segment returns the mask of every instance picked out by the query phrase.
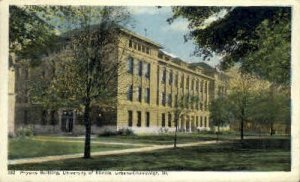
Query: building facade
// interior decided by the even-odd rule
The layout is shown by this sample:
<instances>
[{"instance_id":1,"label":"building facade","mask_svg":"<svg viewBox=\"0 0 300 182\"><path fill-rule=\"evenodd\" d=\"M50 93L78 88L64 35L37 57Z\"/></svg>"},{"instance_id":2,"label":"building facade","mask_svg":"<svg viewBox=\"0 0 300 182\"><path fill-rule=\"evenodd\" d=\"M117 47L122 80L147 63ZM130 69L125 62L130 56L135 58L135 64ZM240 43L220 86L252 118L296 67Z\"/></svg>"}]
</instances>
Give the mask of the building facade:
<instances>
[{"instance_id":1,"label":"building facade","mask_svg":"<svg viewBox=\"0 0 300 182\"><path fill-rule=\"evenodd\" d=\"M187 105L179 119L178 124L179 131L190 132L200 130L210 130L210 115L208 107L211 100L221 95L226 93L226 79L223 79L222 75L213 69L207 69L200 65L188 63L162 50L162 46L142 36L136 34L125 29L120 29L121 33L119 39L119 43L116 47L118 56L123 65L119 70L119 76L117 80L117 105L114 111L107 112L98 110L94 107L91 118L93 122L92 133L100 133L106 130L117 130L125 128L129 128L138 133L175 131L175 111L178 107L178 103L185 97L191 98L194 97L198 98L197 102ZM60 132L73 133L84 133L84 126L82 120L82 116L75 109L69 108L62 108L58 110L53 110L41 107L30 103L30 96L26 84L31 78L39 76L45 76L51 71L45 62L41 65L44 69L36 71L25 64L18 64L15 69L15 90L16 94L15 115L11 122L15 120L10 129L11 132L15 132L18 128L30 125L36 133L56 133Z\"/></svg>"}]
</instances>

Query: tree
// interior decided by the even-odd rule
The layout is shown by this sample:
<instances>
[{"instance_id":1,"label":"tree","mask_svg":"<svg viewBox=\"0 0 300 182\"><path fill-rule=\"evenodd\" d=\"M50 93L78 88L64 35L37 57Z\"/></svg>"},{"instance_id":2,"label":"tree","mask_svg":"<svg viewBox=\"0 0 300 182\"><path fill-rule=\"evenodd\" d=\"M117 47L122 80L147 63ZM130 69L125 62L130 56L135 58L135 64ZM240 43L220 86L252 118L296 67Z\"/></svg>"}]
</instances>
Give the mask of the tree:
<instances>
[{"instance_id":1,"label":"tree","mask_svg":"<svg viewBox=\"0 0 300 182\"><path fill-rule=\"evenodd\" d=\"M187 6L183 7L173 7L173 16L167 20L171 23L177 18L180 17L186 18L189 22L190 33L185 36L186 40L192 40L196 43L195 55L202 56L209 59L215 53L221 55L223 58L221 65L223 69L230 68L236 63L240 63L242 70L257 74L261 77L277 83L286 84L290 84L290 71L291 17L291 8L285 7L190 7ZM216 20L209 23L207 20L213 16Z\"/></svg>"},{"instance_id":2,"label":"tree","mask_svg":"<svg viewBox=\"0 0 300 182\"><path fill-rule=\"evenodd\" d=\"M219 140L220 128L220 126L224 126L227 124L229 124L232 119L232 113L230 112L231 106L229 101L227 97L226 96L222 96L212 101L209 108L210 112L210 116L212 120L212 124L216 126L217 126L217 133L216 131L217 137L217 141Z\"/></svg>"},{"instance_id":3,"label":"tree","mask_svg":"<svg viewBox=\"0 0 300 182\"><path fill-rule=\"evenodd\" d=\"M275 132L274 125L277 124L281 123L286 125L287 127L290 123L289 124L290 116L290 106L289 102L290 98L288 93L287 93L285 88L279 87L273 84L269 87L269 89L263 91L257 94L253 100L253 103L251 109L250 107L251 119L253 123L254 121L254 124L258 125L260 129L264 127L264 128L268 128L271 136L276 133Z\"/></svg>"},{"instance_id":4,"label":"tree","mask_svg":"<svg viewBox=\"0 0 300 182\"><path fill-rule=\"evenodd\" d=\"M192 109L194 105L199 103L200 101L199 97L197 96L183 95L179 98L178 96L177 99L175 101L175 108L173 112L174 112L175 133L174 136L174 148L176 148L177 142L177 137L178 125L179 119L185 116L186 115L193 113L193 109Z\"/></svg>"},{"instance_id":5,"label":"tree","mask_svg":"<svg viewBox=\"0 0 300 182\"><path fill-rule=\"evenodd\" d=\"M20 60L27 59L35 65L40 63L40 58L45 55L49 54L49 52L60 49L57 46L56 42L59 37L58 34L60 32L63 19L75 16L77 12L72 8L68 6L39 6L27 5L25 6L10 6L9 9L10 17L9 32L9 50L10 54L14 54L16 57L16 60L11 60L10 66L14 65L16 61Z\"/></svg>"},{"instance_id":6,"label":"tree","mask_svg":"<svg viewBox=\"0 0 300 182\"><path fill-rule=\"evenodd\" d=\"M46 86L31 93L41 93L35 96L35 101L40 104L48 104L58 107L66 106L82 110L84 123L86 131L85 136L84 158L90 158L91 122L90 117L91 107L96 106L103 108L114 108L114 102L117 96L117 79L120 75L119 71L122 65L121 61L120 50L115 48L119 45L119 24L124 23L128 20L129 14L121 7L89 7L81 6L79 7L72 7L72 12L75 12L77 16L67 17L63 25L67 29L68 27L74 29L63 34L59 44L66 48L53 55L53 67L55 71Z\"/></svg>"},{"instance_id":7,"label":"tree","mask_svg":"<svg viewBox=\"0 0 300 182\"><path fill-rule=\"evenodd\" d=\"M231 74L231 78L229 81L229 88L230 92L229 93L228 98L231 103L231 112L234 118L239 122L240 126L240 136L242 141L244 138L244 125L246 121L250 121L250 115L251 117L250 109L251 107L255 107L252 102L253 98L255 97L255 93L259 93L269 87L270 83L266 81L258 79L257 77L250 74L242 73L235 70L234 70L229 74Z\"/></svg>"}]
</instances>

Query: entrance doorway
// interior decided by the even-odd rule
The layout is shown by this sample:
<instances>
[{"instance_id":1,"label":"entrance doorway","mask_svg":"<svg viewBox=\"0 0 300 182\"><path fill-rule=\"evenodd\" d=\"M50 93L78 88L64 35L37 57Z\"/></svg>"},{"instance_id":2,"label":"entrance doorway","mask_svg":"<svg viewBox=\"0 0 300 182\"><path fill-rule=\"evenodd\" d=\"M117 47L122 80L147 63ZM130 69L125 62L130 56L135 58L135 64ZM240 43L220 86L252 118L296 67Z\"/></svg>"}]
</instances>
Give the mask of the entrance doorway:
<instances>
[{"instance_id":1,"label":"entrance doorway","mask_svg":"<svg viewBox=\"0 0 300 182\"><path fill-rule=\"evenodd\" d=\"M73 113L74 114L73 110L63 110L62 114L61 123L61 130L64 132L72 132L73 128L74 121L74 117Z\"/></svg>"}]
</instances>

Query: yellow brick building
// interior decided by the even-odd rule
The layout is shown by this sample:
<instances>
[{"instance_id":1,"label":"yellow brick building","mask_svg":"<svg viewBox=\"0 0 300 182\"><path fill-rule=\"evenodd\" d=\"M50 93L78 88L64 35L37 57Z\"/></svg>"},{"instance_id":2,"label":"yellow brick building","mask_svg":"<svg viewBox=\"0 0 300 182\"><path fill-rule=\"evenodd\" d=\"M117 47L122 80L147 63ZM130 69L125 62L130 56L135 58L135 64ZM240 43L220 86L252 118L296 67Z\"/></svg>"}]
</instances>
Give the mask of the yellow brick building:
<instances>
[{"instance_id":1,"label":"yellow brick building","mask_svg":"<svg viewBox=\"0 0 300 182\"><path fill-rule=\"evenodd\" d=\"M121 61L123 66L119 69L117 101L117 106L114 112L108 117L104 117L105 113L94 113L94 120L99 120L102 124L94 124L92 128L92 133L100 133L106 130L118 130L124 128L129 128L138 133L169 131L175 130L174 119L174 112L177 102L185 95L199 97L199 102L193 104L188 107L189 112L181 117L178 124L179 130L189 132L199 130L210 130L210 124L208 107L211 100L218 96L226 92L226 80L222 79L222 75L212 68L208 69L196 64L190 64L162 50L162 46L146 38L125 29L121 29L119 45L116 46L118 51L118 56ZM31 124L35 132L47 133L52 132L67 132L80 133L84 132L84 127L73 109L67 108L63 108L57 111L47 111L37 109L37 106L31 106L27 103L21 103L17 101L15 119L11 119L15 124L11 127L18 127ZM21 88L26 88L24 79L19 76L16 81L17 99ZM28 74L37 75L26 68L26 73L24 73L28 79ZM21 68L19 67L16 74L20 75ZM28 99L18 99L19 100L28 101ZM24 93L22 97L28 97Z\"/></svg>"}]
</instances>

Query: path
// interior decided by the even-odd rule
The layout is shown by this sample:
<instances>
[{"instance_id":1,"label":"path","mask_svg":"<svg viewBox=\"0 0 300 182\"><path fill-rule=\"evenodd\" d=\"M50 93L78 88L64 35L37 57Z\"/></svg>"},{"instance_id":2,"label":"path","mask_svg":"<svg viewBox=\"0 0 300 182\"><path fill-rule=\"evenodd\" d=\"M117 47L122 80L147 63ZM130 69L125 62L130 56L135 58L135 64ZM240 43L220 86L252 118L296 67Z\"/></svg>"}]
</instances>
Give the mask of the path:
<instances>
[{"instance_id":1,"label":"path","mask_svg":"<svg viewBox=\"0 0 300 182\"><path fill-rule=\"evenodd\" d=\"M100 144L117 145L122 145L129 146L127 145L136 146L149 146L149 144L145 144L133 143L126 143L122 142L124 143L118 142L109 142L97 141L93 141L90 143L96 144ZM74 140L63 140L47 139L37 138L33 138L30 140L41 141L45 141L50 142L48 141L58 142L67 143L65 142L74 143L84 143L84 141L76 140L78 141Z\"/></svg>"},{"instance_id":2,"label":"path","mask_svg":"<svg viewBox=\"0 0 300 182\"><path fill-rule=\"evenodd\" d=\"M40 157L30 158L16 159L12 160L8 160L8 164L11 165L21 164L38 163L53 161L60 160L71 159L78 158L82 158L84 154L80 153L75 154L60 155L52 156ZM98 156L117 155L121 154L136 153L145 152L163 149L166 149L173 148L173 144L171 145L154 145L147 147L128 149L109 151L93 152L92 151L91 156L95 157ZM216 141L200 141L202 142L197 142L182 144L177 144L177 147L187 147L204 145L216 143ZM224 143L229 141L220 141L217 143Z\"/></svg>"}]
</instances>

